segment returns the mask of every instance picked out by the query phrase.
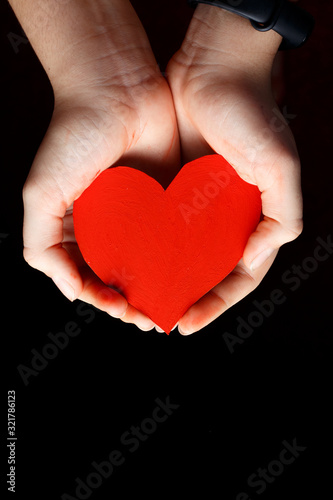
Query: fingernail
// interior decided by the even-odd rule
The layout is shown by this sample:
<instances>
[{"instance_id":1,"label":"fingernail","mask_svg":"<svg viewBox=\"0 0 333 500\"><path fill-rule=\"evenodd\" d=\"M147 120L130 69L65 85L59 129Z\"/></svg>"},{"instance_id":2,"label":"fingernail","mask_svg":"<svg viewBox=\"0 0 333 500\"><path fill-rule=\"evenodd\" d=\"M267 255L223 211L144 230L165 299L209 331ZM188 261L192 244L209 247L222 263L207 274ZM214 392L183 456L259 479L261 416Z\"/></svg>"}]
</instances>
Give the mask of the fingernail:
<instances>
[{"instance_id":1,"label":"fingernail","mask_svg":"<svg viewBox=\"0 0 333 500\"><path fill-rule=\"evenodd\" d=\"M164 330L159 327L160 326L155 325L155 328L157 332L162 333L163 332L164 334Z\"/></svg>"},{"instance_id":2,"label":"fingernail","mask_svg":"<svg viewBox=\"0 0 333 500\"><path fill-rule=\"evenodd\" d=\"M149 331L153 329L154 329L154 324L152 325L141 323L140 325L140 323L136 325L140 330L145 331Z\"/></svg>"},{"instance_id":3,"label":"fingernail","mask_svg":"<svg viewBox=\"0 0 333 500\"><path fill-rule=\"evenodd\" d=\"M71 286L69 282L64 279L55 277L57 278L52 278L53 281L58 288L63 294L68 299L73 302L75 299L75 292L73 287Z\"/></svg>"},{"instance_id":4,"label":"fingernail","mask_svg":"<svg viewBox=\"0 0 333 500\"><path fill-rule=\"evenodd\" d=\"M166 332L157 325L155 325L155 328L157 332L161 333L165 333ZM178 325L178 323L176 323L176 325L170 330L173 331Z\"/></svg>"},{"instance_id":5,"label":"fingernail","mask_svg":"<svg viewBox=\"0 0 333 500\"><path fill-rule=\"evenodd\" d=\"M251 271L253 271L257 269L266 262L267 259L271 256L274 251L274 249L268 248L257 255L252 262L250 266Z\"/></svg>"},{"instance_id":6,"label":"fingernail","mask_svg":"<svg viewBox=\"0 0 333 500\"><path fill-rule=\"evenodd\" d=\"M137 327L142 331L146 331L144 332L150 331L155 328L153 327L155 326L146 327L137 325Z\"/></svg>"},{"instance_id":7,"label":"fingernail","mask_svg":"<svg viewBox=\"0 0 333 500\"><path fill-rule=\"evenodd\" d=\"M181 335L189 335L190 333L191 332L187 332L183 331L178 325L178 330Z\"/></svg>"},{"instance_id":8,"label":"fingernail","mask_svg":"<svg viewBox=\"0 0 333 500\"><path fill-rule=\"evenodd\" d=\"M120 308L110 309L109 314L113 317L117 319L120 319L125 316L125 315L127 311L128 304L127 304L122 308Z\"/></svg>"},{"instance_id":9,"label":"fingernail","mask_svg":"<svg viewBox=\"0 0 333 500\"><path fill-rule=\"evenodd\" d=\"M138 328L144 331L148 331L152 330L155 326L155 323L147 317L148 318L140 318L135 320L135 323Z\"/></svg>"}]
</instances>

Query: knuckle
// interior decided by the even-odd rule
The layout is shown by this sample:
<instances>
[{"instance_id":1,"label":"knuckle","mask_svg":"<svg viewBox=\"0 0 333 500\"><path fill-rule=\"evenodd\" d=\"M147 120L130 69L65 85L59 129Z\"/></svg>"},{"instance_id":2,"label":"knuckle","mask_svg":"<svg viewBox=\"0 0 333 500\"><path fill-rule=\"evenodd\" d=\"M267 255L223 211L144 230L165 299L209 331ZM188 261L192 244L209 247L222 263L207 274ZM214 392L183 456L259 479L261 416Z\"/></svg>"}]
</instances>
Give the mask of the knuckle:
<instances>
[{"instance_id":1,"label":"knuckle","mask_svg":"<svg viewBox=\"0 0 333 500\"><path fill-rule=\"evenodd\" d=\"M23 257L26 263L27 263L33 267L31 264L31 263L33 259L32 259L30 251L25 247L23 250Z\"/></svg>"},{"instance_id":2,"label":"knuckle","mask_svg":"<svg viewBox=\"0 0 333 500\"><path fill-rule=\"evenodd\" d=\"M304 225L303 220L304 219L296 219L290 227L289 225L288 232L289 240L287 241L292 241L299 237L303 230Z\"/></svg>"},{"instance_id":3,"label":"knuckle","mask_svg":"<svg viewBox=\"0 0 333 500\"><path fill-rule=\"evenodd\" d=\"M23 201L25 204L28 200L30 195L30 184L27 179L27 181L24 184L22 191L22 195Z\"/></svg>"},{"instance_id":4,"label":"knuckle","mask_svg":"<svg viewBox=\"0 0 333 500\"><path fill-rule=\"evenodd\" d=\"M22 190L22 196L24 205L29 205L35 201L35 202L41 199L41 190L39 186L28 178L25 183Z\"/></svg>"},{"instance_id":5,"label":"knuckle","mask_svg":"<svg viewBox=\"0 0 333 500\"><path fill-rule=\"evenodd\" d=\"M32 267L36 269L38 268L36 262L37 258L30 248L26 247L24 247L23 250L23 257L26 262Z\"/></svg>"},{"instance_id":6,"label":"knuckle","mask_svg":"<svg viewBox=\"0 0 333 500\"><path fill-rule=\"evenodd\" d=\"M42 212L52 214L65 214L67 208L71 205L72 201L67 198L62 187L63 181L59 175L60 180L48 175L43 172L36 173L32 179L29 175L22 189L22 196L24 209L32 209L36 213Z\"/></svg>"}]
</instances>

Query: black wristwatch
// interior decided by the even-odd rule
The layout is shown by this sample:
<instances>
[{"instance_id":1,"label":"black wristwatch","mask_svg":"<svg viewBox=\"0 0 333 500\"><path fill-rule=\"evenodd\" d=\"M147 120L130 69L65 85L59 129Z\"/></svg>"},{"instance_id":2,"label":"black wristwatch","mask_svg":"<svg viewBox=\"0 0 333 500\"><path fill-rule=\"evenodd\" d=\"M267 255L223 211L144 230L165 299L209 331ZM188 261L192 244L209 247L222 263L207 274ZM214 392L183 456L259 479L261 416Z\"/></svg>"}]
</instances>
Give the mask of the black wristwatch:
<instances>
[{"instance_id":1,"label":"black wristwatch","mask_svg":"<svg viewBox=\"0 0 333 500\"><path fill-rule=\"evenodd\" d=\"M286 0L188 0L189 6L196 7L198 3L202 3L216 6L237 14L245 18L249 19L253 27L259 31L267 31L272 29L278 33L284 38L278 50L282 50L299 47L304 44L309 37L313 29L315 22L311 14L297 6L296 4Z\"/></svg>"}]
</instances>

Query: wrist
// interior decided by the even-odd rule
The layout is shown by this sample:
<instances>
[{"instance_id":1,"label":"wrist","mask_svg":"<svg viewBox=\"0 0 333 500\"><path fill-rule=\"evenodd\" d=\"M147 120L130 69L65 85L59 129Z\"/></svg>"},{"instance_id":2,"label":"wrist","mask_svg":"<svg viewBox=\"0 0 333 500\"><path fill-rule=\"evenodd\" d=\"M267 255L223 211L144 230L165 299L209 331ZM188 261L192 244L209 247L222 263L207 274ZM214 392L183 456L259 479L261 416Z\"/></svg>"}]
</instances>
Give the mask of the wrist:
<instances>
[{"instance_id":1,"label":"wrist","mask_svg":"<svg viewBox=\"0 0 333 500\"><path fill-rule=\"evenodd\" d=\"M74 87L75 91L79 88L85 91L109 87L111 82L120 87L133 87L147 74L151 75L156 73L156 63L152 53L148 39L134 10L128 0L99 1L89 0L89 4L96 2L104 4L102 8L89 5L89 7L75 23L76 33L65 46L62 57L55 62L53 73L50 78L54 90L61 89L62 93L68 88ZM70 34L71 28L67 27L65 32Z\"/></svg>"},{"instance_id":2,"label":"wrist","mask_svg":"<svg viewBox=\"0 0 333 500\"><path fill-rule=\"evenodd\" d=\"M107 86L112 78L120 85L130 86L142 78L144 71L149 74L156 73L156 64L147 37L135 12L128 0L9 0L22 26L49 78L55 93L76 92L78 88L84 90L95 86Z\"/></svg>"},{"instance_id":3,"label":"wrist","mask_svg":"<svg viewBox=\"0 0 333 500\"><path fill-rule=\"evenodd\" d=\"M221 63L235 69L251 70L270 71L276 54L283 38L275 31L260 32L254 29L248 20L236 14L217 7L205 4L199 4L194 13L183 47L185 53L197 60L201 57L210 58L212 62Z\"/></svg>"}]
</instances>

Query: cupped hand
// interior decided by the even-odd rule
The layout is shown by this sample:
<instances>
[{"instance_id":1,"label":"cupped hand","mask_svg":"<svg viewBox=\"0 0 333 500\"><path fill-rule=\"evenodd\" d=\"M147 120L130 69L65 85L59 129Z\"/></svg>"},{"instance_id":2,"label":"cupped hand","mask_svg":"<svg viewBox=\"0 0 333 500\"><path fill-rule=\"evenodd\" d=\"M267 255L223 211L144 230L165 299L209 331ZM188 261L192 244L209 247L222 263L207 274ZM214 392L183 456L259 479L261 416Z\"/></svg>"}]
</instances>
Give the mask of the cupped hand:
<instances>
[{"instance_id":1,"label":"cupped hand","mask_svg":"<svg viewBox=\"0 0 333 500\"><path fill-rule=\"evenodd\" d=\"M84 262L75 239L72 212L73 203L100 173L109 167L122 164L140 169L153 176L163 185L167 185L176 174L180 167L178 129L172 98L169 87L159 70L142 27L132 11L127 24L123 22L121 28L122 32L134 30L132 43L127 37L125 45L117 49L119 35L110 34L109 47L103 30L100 44L96 35L83 38L83 42L75 47L75 52L87 55L65 71L53 70L51 77L55 98L54 113L43 141L39 148L23 190L24 208L24 257L29 264L52 278L64 295L71 300L78 298L124 321L133 323L143 330L154 328L154 323L145 315L131 306L121 294L103 284Z\"/></svg>"},{"instance_id":2,"label":"cupped hand","mask_svg":"<svg viewBox=\"0 0 333 500\"><path fill-rule=\"evenodd\" d=\"M177 116L181 142L182 162L185 163L206 154L218 153L225 157L245 181L257 185L261 193L263 219L249 239L242 258L230 274L189 309L179 321L178 326L181 333L189 334L201 329L255 289L268 271L282 245L296 238L302 230L302 199L300 177L300 163L293 136L273 97L271 85L271 67L281 39L276 33L257 33L247 21L215 7L198 6L181 49L172 58L167 68L167 76L173 95Z\"/></svg>"}]
</instances>

